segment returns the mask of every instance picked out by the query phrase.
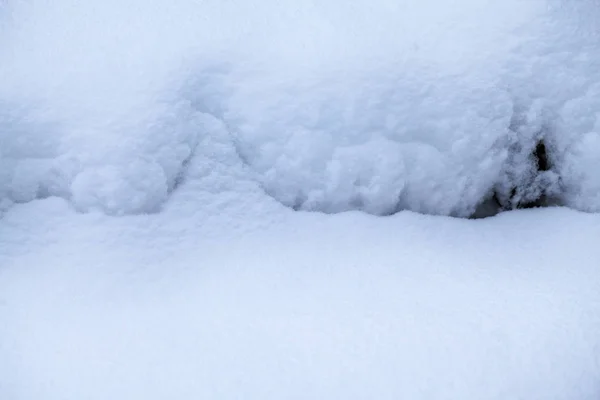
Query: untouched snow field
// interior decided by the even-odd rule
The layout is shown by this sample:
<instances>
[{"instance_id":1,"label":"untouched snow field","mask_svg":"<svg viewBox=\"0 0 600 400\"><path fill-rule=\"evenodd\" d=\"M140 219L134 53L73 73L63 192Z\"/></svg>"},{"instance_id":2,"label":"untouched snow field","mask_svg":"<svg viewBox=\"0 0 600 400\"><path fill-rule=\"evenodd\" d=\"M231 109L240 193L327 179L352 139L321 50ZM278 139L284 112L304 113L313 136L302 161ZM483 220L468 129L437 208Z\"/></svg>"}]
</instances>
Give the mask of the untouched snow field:
<instances>
[{"instance_id":1,"label":"untouched snow field","mask_svg":"<svg viewBox=\"0 0 600 400\"><path fill-rule=\"evenodd\" d=\"M0 390L4 400L146 399L462 399L535 399L594 400L600 396L600 250L596 244L600 231L600 217L559 208L507 212L487 220L466 220L427 216L406 212L383 218L355 212L332 215L293 212L264 198L261 204L239 198L229 205L221 198L204 198L209 214L184 212L185 204L172 203L159 215L113 218L98 214L76 215L63 200L54 198L12 208L1 223L0 296Z\"/></svg>"},{"instance_id":2,"label":"untouched snow field","mask_svg":"<svg viewBox=\"0 0 600 400\"><path fill-rule=\"evenodd\" d=\"M319 399L598 400L600 391L600 214L583 213L600 211L600 57L597 1L381 0L325 1L0 0L0 400ZM510 211L481 221L463 219L492 197L508 209L540 198L570 207ZM541 142L547 148L548 166L543 169L532 155Z\"/></svg>"}]
</instances>

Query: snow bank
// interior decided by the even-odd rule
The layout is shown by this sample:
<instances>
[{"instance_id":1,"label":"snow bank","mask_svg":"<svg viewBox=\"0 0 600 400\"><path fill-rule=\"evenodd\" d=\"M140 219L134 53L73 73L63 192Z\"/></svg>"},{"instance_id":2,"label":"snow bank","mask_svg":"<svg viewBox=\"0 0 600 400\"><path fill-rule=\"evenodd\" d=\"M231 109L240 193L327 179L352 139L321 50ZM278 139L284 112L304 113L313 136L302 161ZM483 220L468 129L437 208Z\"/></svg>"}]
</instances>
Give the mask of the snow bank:
<instances>
[{"instance_id":1,"label":"snow bank","mask_svg":"<svg viewBox=\"0 0 600 400\"><path fill-rule=\"evenodd\" d=\"M224 164L233 166L240 157L266 192L292 208L333 212L358 209L379 215L406 209L429 213L468 216L493 193L508 209L544 195L582 210L597 211L600 183L595 167L596 58L593 2L561 7L541 2L464 0L459 5L434 1L355 1L350 5L334 0L300 4L294 1L264 2L180 1L172 4L159 1L94 2L29 0L6 2L0 47L0 165L0 196L6 204L58 194L80 211L99 209L114 215L157 211L178 185L192 156L215 117L223 123L236 150ZM552 167L540 175L532 153L540 140L547 141ZM203 152L222 159L218 148Z\"/></svg>"}]
</instances>

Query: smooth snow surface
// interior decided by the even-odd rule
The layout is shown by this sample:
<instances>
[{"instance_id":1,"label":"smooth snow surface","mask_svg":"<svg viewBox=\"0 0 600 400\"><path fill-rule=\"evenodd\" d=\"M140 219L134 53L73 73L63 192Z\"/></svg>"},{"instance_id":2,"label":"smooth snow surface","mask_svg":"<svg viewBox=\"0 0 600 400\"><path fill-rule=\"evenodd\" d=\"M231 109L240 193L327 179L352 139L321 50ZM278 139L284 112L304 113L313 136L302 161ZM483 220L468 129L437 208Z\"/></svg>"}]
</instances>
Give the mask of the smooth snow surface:
<instances>
[{"instance_id":1,"label":"smooth snow surface","mask_svg":"<svg viewBox=\"0 0 600 400\"><path fill-rule=\"evenodd\" d=\"M148 1L4 0L0 4L0 209L46 196L63 196L78 211L98 210L115 215L157 212L185 177L187 166L204 142L226 141L236 148L224 165L242 162L266 193L293 209L328 211L362 210L374 214L389 214L404 209L435 214L466 216L494 192L510 208L544 195L580 210L600 210L600 175L598 165L598 53L597 4L593 1L518 1L357 0L349 4L338 0L310 1ZM539 175L530 154L540 140L548 142L552 169ZM199 151L223 160L217 149ZM214 139L215 124L222 124Z\"/></svg>"},{"instance_id":2,"label":"smooth snow surface","mask_svg":"<svg viewBox=\"0 0 600 400\"><path fill-rule=\"evenodd\" d=\"M78 215L59 197L13 207L0 222L0 398L9 400L252 399L369 399L462 400L525 399L596 400L600 394L600 282L599 217L559 208L510 212L479 221L427 216L406 212L389 217L376 217L356 212L333 215L291 212L247 184L245 194L236 194L231 186L216 197L186 182L160 214L114 218L95 213Z\"/></svg>"}]
</instances>

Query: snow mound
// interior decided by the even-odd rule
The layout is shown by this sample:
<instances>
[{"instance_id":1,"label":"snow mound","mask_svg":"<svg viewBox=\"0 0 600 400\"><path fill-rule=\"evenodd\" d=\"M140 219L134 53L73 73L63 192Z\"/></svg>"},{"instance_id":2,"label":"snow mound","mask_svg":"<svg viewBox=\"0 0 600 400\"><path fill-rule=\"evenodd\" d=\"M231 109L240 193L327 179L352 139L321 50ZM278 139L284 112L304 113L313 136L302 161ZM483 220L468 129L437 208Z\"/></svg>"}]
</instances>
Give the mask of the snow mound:
<instances>
[{"instance_id":1,"label":"snow mound","mask_svg":"<svg viewBox=\"0 0 600 400\"><path fill-rule=\"evenodd\" d=\"M166 111L155 105L148 105L144 111L129 119L117 118L91 127L79 125L69 127L64 123L46 130L38 123L25 125L22 120L3 118L4 126L0 124L4 137L1 160L3 173L0 178L3 196L14 202L25 202L49 196L60 196L71 200L75 208L81 211L100 210L114 215L157 211L177 184L185 164L190 157L196 145L199 133L203 130L202 115L182 105L178 111L171 103ZM37 139L41 135L46 140L41 142Z\"/></svg>"},{"instance_id":2,"label":"snow mound","mask_svg":"<svg viewBox=\"0 0 600 400\"><path fill-rule=\"evenodd\" d=\"M295 209L334 212L357 210L383 215L405 209L434 214L470 216L484 200L494 197L502 208L515 208L544 199L588 211L600 211L600 169L596 167L599 69L595 5L591 2L541 2L462 0L460 8L435 1L354 1L351 6L335 0L299 4L291 0L254 3L183 0L174 4L138 0L94 2L29 0L24 2L1 2L0 75L0 187L1 206L49 196L63 196L79 211L99 210L115 215L158 211L180 183L199 143L210 143L212 119L220 120L226 133L216 141L228 140L236 151L210 156L230 166L245 162L264 190L280 202ZM542 169L535 153L541 142L547 151L548 165Z\"/></svg>"},{"instance_id":3,"label":"snow mound","mask_svg":"<svg viewBox=\"0 0 600 400\"><path fill-rule=\"evenodd\" d=\"M507 93L491 85L480 88L471 83L449 78L438 78L430 82L405 76L386 78L378 75L356 82L347 79L334 87L323 82L315 82L311 87L276 88L248 112L241 106L228 114L241 122L235 131L236 142L243 159L256 171L266 191L285 204L296 209L336 212L357 209L376 214L389 214L405 208L420 212L469 216L492 188L499 174L506 156L505 145L512 112L512 103ZM342 87L352 87L352 91L345 91Z\"/></svg>"}]
</instances>

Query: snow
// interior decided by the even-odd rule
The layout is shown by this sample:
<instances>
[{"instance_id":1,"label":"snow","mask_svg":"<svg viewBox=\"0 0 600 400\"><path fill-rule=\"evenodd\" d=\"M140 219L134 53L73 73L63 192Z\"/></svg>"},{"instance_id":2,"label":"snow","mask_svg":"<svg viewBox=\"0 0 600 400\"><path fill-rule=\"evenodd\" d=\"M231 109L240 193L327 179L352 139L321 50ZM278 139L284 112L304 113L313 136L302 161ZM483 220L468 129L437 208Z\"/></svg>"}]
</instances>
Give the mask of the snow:
<instances>
[{"instance_id":1,"label":"snow","mask_svg":"<svg viewBox=\"0 0 600 400\"><path fill-rule=\"evenodd\" d=\"M332 212L359 210L384 216L404 209L433 214L468 216L494 194L509 209L543 196L580 210L597 212L600 187L595 161L597 64L596 11L593 3L462 0L459 6L432 1L355 1L351 6L335 0L317 2L234 2L184 0L171 5L160 1L93 2L28 0L3 2L0 72L1 197L5 206L54 195L64 197L79 211L99 210L115 215L157 212L168 199L206 132L206 119L216 118L224 124L238 155L267 193L293 209ZM548 143L552 169L539 175L531 153L540 139Z\"/></svg>"},{"instance_id":2,"label":"snow","mask_svg":"<svg viewBox=\"0 0 600 400\"><path fill-rule=\"evenodd\" d=\"M599 214L600 209L598 8L593 0L569 1L406 0L304 1L157 1L0 0L0 400L186 399L545 399L592 400L600 396ZM481 220L454 218L497 213L497 203L508 209L538 202L566 207L511 211ZM542 144L547 151L546 167L535 154Z\"/></svg>"},{"instance_id":3,"label":"snow","mask_svg":"<svg viewBox=\"0 0 600 400\"><path fill-rule=\"evenodd\" d=\"M375 217L356 212L331 215L291 212L262 194L246 201L242 195L225 205L223 195L203 197L203 211L186 209L187 196L171 201L160 214L115 218L96 213L77 215L62 199L52 198L14 207L6 214L1 224L0 315L0 387L6 399L161 399L166 397L234 399L328 398L495 399L595 399L600 393L599 339L600 307L597 237L600 225L597 216L556 208L509 212L487 220L462 220L403 212L391 217Z\"/></svg>"}]
</instances>

